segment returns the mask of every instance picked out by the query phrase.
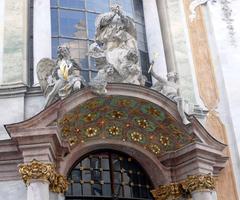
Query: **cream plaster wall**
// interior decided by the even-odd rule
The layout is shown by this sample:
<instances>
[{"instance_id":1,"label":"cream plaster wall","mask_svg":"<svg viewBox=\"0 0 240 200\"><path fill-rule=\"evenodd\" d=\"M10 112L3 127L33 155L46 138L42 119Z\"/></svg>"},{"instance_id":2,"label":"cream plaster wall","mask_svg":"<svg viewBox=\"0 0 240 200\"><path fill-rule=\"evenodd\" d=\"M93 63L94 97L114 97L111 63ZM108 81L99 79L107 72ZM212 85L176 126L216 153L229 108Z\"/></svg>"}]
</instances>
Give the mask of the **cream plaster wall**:
<instances>
[{"instance_id":1,"label":"cream plaster wall","mask_svg":"<svg viewBox=\"0 0 240 200\"><path fill-rule=\"evenodd\" d=\"M16 84L20 84L22 85L27 83L27 56L26 52L27 48L27 26L28 22L27 18L28 0L7 0L4 7L5 11L4 20L4 39L3 46L4 44L3 55L3 64L2 81L2 85Z\"/></svg>"},{"instance_id":2,"label":"cream plaster wall","mask_svg":"<svg viewBox=\"0 0 240 200\"><path fill-rule=\"evenodd\" d=\"M9 137L4 127L4 124L8 124L21 121L24 119L24 97L19 96L21 97L9 98L0 98L0 109L1 113L0 122L0 140L3 139L9 138Z\"/></svg>"},{"instance_id":3,"label":"cream plaster wall","mask_svg":"<svg viewBox=\"0 0 240 200\"><path fill-rule=\"evenodd\" d=\"M4 35L4 20L5 8L4 10L5 6L5 2L6 1L2 0L0 2L0 84L2 83L2 79L3 63L3 51L4 45L3 47Z\"/></svg>"},{"instance_id":4,"label":"cream plaster wall","mask_svg":"<svg viewBox=\"0 0 240 200\"><path fill-rule=\"evenodd\" d=\"M239 76L240 72L240 22L240 12L239 14L240 6L240 1L230 1L229 7L232 11L231 17L233 20L234 33L233 37L235 41L233 44L231 41L231 36L227 27L227 23L223 20L224 18L223 11L221 1L213 4L209 3L208 4L205 14L206 20L204 21L210 22L207 24L209 36L209 40L211 45L211 51L216 73L216 77L219 87L220 101L217 110L227 130L227 137L236 181L238 193L240 197L240 153L239 155L240 149L240 94L239 92L240 80Z\"/></svg>"}]
</instances>

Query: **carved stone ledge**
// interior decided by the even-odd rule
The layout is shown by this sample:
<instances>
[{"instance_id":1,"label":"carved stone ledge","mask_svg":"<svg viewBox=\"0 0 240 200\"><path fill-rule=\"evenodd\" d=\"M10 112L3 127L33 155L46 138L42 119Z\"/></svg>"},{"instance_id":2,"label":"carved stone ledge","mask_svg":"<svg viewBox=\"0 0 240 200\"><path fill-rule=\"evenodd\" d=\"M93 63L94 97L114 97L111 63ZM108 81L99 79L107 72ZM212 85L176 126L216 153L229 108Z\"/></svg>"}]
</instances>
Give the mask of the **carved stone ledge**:
<instances>
[{"instance_id":1,"label":"carved stone ledge","mask_svg":"<svg viewBox=\"0 0 240 200\"><path fill-rule=\"evenodd\" d=\"M193 176L188 176L188 178L178 183L171 183L167 185L164 185L160 186L156 189L151 191L153 195L156 200L180 199L182 197L186 197L190 196L191 193L196 191L215 190L215 181L213 177L209 175L197 175Z\"/></svg>"},{"instance_id":2,"label":"carved stone ledge","mask_svg":"<svg viewBox=\"0 0 240 200\"><path fill-rule=\"evenodd\" d=\"M34 159L30 163L24 164L20 164L19 167L19 173L20 173L25 184L28 185L30 184L31 180L41 180L49 182L49 187L50 191L57 193L63 193L67 190L68 186L68 182L66 178L63 176L57 173L56 170L55 165L50 163L43 163Z\"/></svg>"}]
</instances>

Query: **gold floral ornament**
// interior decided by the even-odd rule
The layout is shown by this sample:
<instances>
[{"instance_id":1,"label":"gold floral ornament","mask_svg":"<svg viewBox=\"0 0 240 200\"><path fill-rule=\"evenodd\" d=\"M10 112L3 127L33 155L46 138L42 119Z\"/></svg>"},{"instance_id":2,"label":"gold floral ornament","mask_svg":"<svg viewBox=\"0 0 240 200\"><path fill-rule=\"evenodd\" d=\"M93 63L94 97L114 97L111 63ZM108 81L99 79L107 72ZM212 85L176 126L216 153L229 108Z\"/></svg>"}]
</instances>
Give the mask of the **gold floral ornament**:
<instances>
[{"instance_id":1,"label":"gold floral ornament","mask_svg":"<svg viewBox=\"0 0 240 200\"><path fill-rule=\"evenodd\" d=\"M122 100L119 100L118 104L121 106L125 106L123 107L128 106L131 104L131 101L126 99L121 99Z\"/></svg>"},{"instance_id":2,"label":"gold floral ornament","mask_svg":"<svg viewBox=\"0 0 240 200\"><path fill-rule=\"evenodd\" d=\"M161 145L162 143L164 146L168 146L170 144L169 139L168 137L162 136L160 138Z\"/></svg>"},{"instance_id":3,"label":"gold floral ornament","mask_svg":"<svg viewBox=\"0 0 240 200\"><path fill-rule=\"evenodd\" d=\"M75 136L71 137L68 139L68 142L70 146L74 146L78 141L78 138Z\"/></svg>"},{"instance_id":4,"label":"gold floral ornament","mask_svg":"<svg viewBox=\"0 0 240 200\"><path fill-rule=\"evenodd\" d=\"M108 131L109 135L115 136L120 135L120 131L119 127L114 126L110 126L112 127L108 128Z\"/></svg>"},{"instance_id":5,"label":"gold floral ornament","mask_svg":"<svg viewBox=\"0 0 240 200\"><path fill-rule=\"evenodd\" d=\"M20 164L19 167L19 172L21 175L23 180L26 185L29 185L31 180L43 180L49 182L49 185L50 191L58 193L63 193L67 190L68 186L68 182L66 178L56 172L55 165L50 163L43 163L34 159L30 163L24 164Z\"/></svg>"},{"instance_id":6,"label":"gold floral ornament","mask_svg":"<svg viewBox=\"0 0 240 200\"><path fill-rule=\"evenodd\" d=\"M214 190L215 188L215 182L214 178L210 175L197 175L193 176L189 176L186 181L182 184L184 189L189 191L190 193L194 191L203 190Z\"/></svg>"},{"instance_id":7,"label":"gold floral ornament","mask_svg":"<svg viewBox=\"0 0 240 200\"><path fill-rule=\"evenodd\" d=\"M151 115L158 116L160 115L160 111L154 108L155 107L150 107L148 110L148 111Z\"/></svg>"},{"instance_id":8,"label":"gold floral ornament","mask_svg":"<svg viewBox=\"0 0 240 200\"><path fill-rule=\"evenodd\" d=\"M144 138L144 137L141 133L137 132L133 132L130 134L131 140L133 140L135 142L142 142Z\"/></svg>"},{"instance_id":9,"label":"gold floral ornament","mask_svg":"<svg viewBox=\"0 0 240 200\"><path fill-rule=\"evenodd\" d=\"M151 151L155 154L160 154L161 150L159 146L155 144L150 144L149 148L150 148Z\"/></svg>"},{"instance_id":10,"label":"gold floral ornament","mask_svg":"<svg viewBox=\"0 0 240 200\"><path fill-rule=\"evenodd\" d=\"M70 128L68 126L64 126L62 129L62 136L65 137L69 136L71 132Z\"/></svg>"},{"instance_id":11,"label":"gold floral ornament","mask_svg":"<svg viewBox=\"0 0 240 200\"><path fill-rule=\"evenodd\" d=\"M98 130L99 129L90 127L88 128L87 128L85 133L88 138L90 138L96 136L98 134Z\"/></svg>"},{"instance_id":12,"label":"gold floral ornament","mask_svg":"<svg viewBox=\"0 0 240 200\"><path fill-rule=\"evenodd\" d=\"M152 192L154 198L157 200L162 200L173 199L177 199L182 196L182 193L180 185L177 183L171 183L171 184L159 186L157 189L151 191L151 194Z\"/></svg>"},{"instance_id":13,"label":"gold floral ornament","mask_svg":"<svg viewBox=\"0 0 240 200\"><path fill-rule=\"evenodd\" d=\"M96 114L94 113L90 113L84 116L84 121L87 122L91 122L96 118Z\"/></svg>"},{"instance_id":14,"label":"gold floral ornament","mask_svg":"<svg viewBox=\"0 0 240 200\"><path fill-rule=\"evenodd\" d=\"M111 118L117 119L121 119L124 115L122 112L118 111L113 111L111 116L113 117Z\"/></svg>"},{"instance_id":15,"label":"gold floral ornament","mask_svg":"<svg viewBox=\"0 0 240 200\"><path fill-rule=\"evenodd\" d=\"M138 125L142 128L144 128L144 129L148 127L149 125L148 121L144 119L141 119L137 120Z\"/></svg>"},{"instance_id":16,"label":"gold floral ornament","mask_svg":"<svg viewBox=\"0 0 240 200\"><path fill-rule=\"evenodd\" d=\"M177 183L171 183L166 185L162 185L160 186L156 189L151 191L153 195L156 200L180 199L180 197L186 196L190 198L192 192L202 190L214 190L215 188L215 182L214 178L210 175L196 175L194 176L189 176L187 179Z\"/></svg>"}]
</instances>

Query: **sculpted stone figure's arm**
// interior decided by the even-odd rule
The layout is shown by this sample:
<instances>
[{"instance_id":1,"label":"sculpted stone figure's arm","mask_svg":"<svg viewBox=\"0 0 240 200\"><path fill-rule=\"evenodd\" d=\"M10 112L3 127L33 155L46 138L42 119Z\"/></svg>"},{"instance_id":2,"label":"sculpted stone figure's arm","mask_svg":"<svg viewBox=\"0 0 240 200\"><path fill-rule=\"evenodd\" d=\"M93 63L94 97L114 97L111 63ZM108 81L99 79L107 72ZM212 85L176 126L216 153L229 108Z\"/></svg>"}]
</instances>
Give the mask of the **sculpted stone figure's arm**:
<instances>
[{"instance_id":1,"label":"sculpted stone figure's arm","mask_svg":"<svg viewBox=\"0 0 240 200\"><path fill-rule=\"evenodd\" d=\"M110 12L112 13L102 14L97 17L96 23L97 31L101 30L102 28L110 24L111 23L113 18L115 17L116 13Z\"/></svg>"},{"instance_id":2,"label":"sculpted stone figure's arm","mask_svg":"<svg viewBox=\"0 0 240 200\"><path fill-rule=\"evenodd\" d=\"M167 81L163 78L155 73L153 69L154 62L153 60L150 66L149 71L150 73L151 71L152 76L158 81L161 83L166 84L167 84Z\"/></svg>"}]
</instances>

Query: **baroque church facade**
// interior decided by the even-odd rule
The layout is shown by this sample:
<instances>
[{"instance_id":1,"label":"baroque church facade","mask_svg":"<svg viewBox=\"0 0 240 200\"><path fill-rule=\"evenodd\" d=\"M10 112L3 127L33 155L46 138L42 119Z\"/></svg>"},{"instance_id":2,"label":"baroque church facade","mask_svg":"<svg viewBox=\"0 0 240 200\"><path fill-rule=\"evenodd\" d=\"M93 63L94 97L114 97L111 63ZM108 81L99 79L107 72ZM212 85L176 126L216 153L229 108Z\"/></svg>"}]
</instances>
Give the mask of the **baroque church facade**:
<instances>
[{"instance_id":1,"label":"baroque church facade","mask_svg":"<svg viewBox=\"0 0 240 200\"><path fill-rule=\"evenodd\" d=\"M240 126L238 122L240 120L239 95L237 89L240 84L238 76L240 61L240 38L239 15L240 2L232 0L44 0L0 0L0 192L0 200L99 200L122 200L126 199L139 200L171 200L180 199L207 200L240 200Z\"/></svg>"}]
</instances>

